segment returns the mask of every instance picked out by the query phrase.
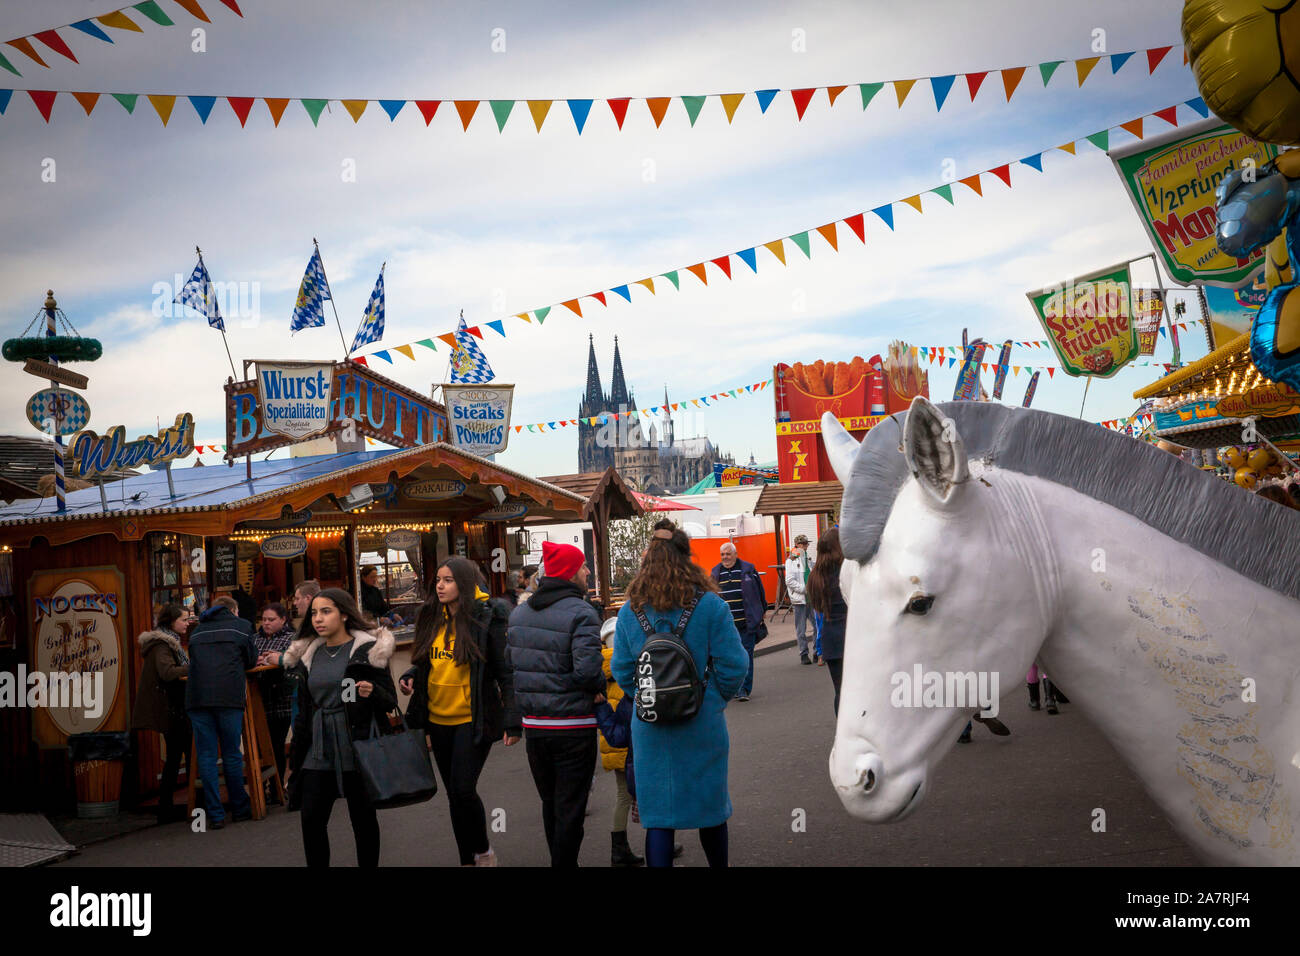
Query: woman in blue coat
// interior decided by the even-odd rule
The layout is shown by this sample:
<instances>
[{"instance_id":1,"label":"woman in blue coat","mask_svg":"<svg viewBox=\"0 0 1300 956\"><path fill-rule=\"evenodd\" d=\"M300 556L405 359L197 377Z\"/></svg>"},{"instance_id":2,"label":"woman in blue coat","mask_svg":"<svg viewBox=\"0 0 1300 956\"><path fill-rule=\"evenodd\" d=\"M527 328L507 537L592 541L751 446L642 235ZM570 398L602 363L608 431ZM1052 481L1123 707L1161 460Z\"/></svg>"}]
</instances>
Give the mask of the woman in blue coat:
<instances>
[{"instance_id":1,"label":"woman in blue coat","mask_svg":"<svg viewBox=\"0 0 1300 956\"><path fill-rule=\"evenodd\" d=\"M710 866L727 866L727 821L732 812L727 779L729 740L724 713L726 702L737 693L750 665L730 610L705 572L691 561L688 536L667 519L658 522L638 574L627 590L627 601L618 616L610 671L629 697L636 696L635 662L647 637L633 610L640 607L652 627L675 627L685 607L700 596L684 635L698 674L707 681L703 702L697 714L685 722L664 724L632 720L632 746L640 821L647 831L646 854L647 866L672 866L674 832L679 829L697 829Z\"/></svg>"}]
</instances>

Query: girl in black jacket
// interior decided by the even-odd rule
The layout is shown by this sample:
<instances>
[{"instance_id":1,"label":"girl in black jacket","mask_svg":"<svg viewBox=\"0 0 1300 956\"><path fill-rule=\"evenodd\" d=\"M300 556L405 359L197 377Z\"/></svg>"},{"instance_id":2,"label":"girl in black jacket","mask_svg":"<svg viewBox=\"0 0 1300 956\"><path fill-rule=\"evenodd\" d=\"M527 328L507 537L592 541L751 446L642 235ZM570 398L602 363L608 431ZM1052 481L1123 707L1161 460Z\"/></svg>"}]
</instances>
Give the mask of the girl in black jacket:
<instances>
[{"instance_id":1,"label":"girl in black jacket","mask_svg":"<svg viewBox=\"0 0 1300 956\"><path fill-rule=\"evenodd\" d=\"M491 599L478 585L478 568L466 558L451 555L438 567L433 595L418 612L411 667L400 679L401 693L413 695L406 713L407 727L425 729L448 798L452 825L462 866L496 866L496 857L489 844L485 810L475 788L492 744L499 738L509 747L518 741L522 731L514 699L512 673L506 660L508 607Z\"/></svg>"},{"instance_id":2,"label":"girl in black jacket","mask_svg":"<svg viewBox=\"0 0 1300 956\"><path fill-rule=\"evenodd\" d=\"M297 638L283 656L283 663L299 680L299 710L293 726L290 805L301 804L304 849L308 866L329 866L330 852L327 827L335 798L345 796L354 832L358 864L367 868L379 865L379 824L355 761L351 742L370 738L372 719L382 733L402 724L395 689L388 667L395 643L392 633L365 618L348 592L330 587L313 597Z\"/></svg>"},{"instance_id":3,"label":"girl in black jacket","mask_svg":"<svg viewBox=\"0 0 1300 956\"><path fill-rule=\"evenodd\" d=\"M837 716L841 686L845 637L848 609L842 595L839 580L844 559L838 528L831 528L822 534L817 543L817 558L807 584L807 599L810 606L824 617L821 633L822 655L833 682L834 690L834 710Z\"/></svg>"}]
</instances>

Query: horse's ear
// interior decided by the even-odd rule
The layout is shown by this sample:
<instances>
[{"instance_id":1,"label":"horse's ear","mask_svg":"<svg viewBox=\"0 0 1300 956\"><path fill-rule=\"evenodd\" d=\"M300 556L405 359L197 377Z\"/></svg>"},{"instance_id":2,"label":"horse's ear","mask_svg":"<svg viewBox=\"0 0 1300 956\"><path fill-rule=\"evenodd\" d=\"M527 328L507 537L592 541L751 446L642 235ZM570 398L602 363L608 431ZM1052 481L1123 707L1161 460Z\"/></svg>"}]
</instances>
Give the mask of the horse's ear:
<instances>
[{"instance_id":1,"label":"horse's ear","mask_svg":"<svg viewBox=\"0 0 1300 956\"><path fill-rule=\"evenodd\" d=\"M847 487L849 483L856 457L861 444L844 428L833 414L827 412L822 415L821 423L823 437L833 469L841 484Z\"/></svg>"},{"instance_id":2,"label":"horse's ear","mask_svg":"<svg viewBox=\"0 0 1300 956\"><path fill-rule=\"evenodd\" d=\"M904 445L906 461L913 475L937 503L946 503L950 500L955 488L969 480L967 456L954 422L944 416L935 406L922 396L916 396L911 403L906 423Z\"/></svg>"}]
</instances>

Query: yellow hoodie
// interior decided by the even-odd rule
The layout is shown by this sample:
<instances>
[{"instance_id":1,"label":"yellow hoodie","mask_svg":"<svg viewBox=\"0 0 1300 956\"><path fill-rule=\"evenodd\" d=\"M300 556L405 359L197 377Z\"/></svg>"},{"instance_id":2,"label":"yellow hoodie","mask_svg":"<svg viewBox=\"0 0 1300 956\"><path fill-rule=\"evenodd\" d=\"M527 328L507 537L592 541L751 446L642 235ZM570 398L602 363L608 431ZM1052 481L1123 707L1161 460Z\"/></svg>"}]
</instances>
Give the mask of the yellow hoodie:
<instances>
[{"instance_id":1,"label":"yellow hoodie","mask_svg":"<svg viewBox=\"0 0 1300 956\"><path fill-rule=\"evenodd\" d=\"M615 748L609 745L604 736L600 735L599 740L602 766L606 771L626 769L627 748ZM612 648L607 647L602 649L603 663L603 670L607 683L605 695L611 708L616 709L624 694L621 688L613 678L611 671Z\"/></svg>"},{"instance_id":2,"label":"yellow hoodie","mask_svg":"<svg viewBox=\"0 0 1300 956\"><path fill-rule=\"evenodd\" d=\"M468 663L456 664L453 656L456 638L453 622L444 622L435 635L430 647L430 671L427 686L429 722L437 725L452 726L468 723L472 720L472 710L470 684L470 667ZM476 589L475 600L486 600L490 597L480 589ZM445 637L448 645L443 647Z\"/></svg>"}]
</instances>

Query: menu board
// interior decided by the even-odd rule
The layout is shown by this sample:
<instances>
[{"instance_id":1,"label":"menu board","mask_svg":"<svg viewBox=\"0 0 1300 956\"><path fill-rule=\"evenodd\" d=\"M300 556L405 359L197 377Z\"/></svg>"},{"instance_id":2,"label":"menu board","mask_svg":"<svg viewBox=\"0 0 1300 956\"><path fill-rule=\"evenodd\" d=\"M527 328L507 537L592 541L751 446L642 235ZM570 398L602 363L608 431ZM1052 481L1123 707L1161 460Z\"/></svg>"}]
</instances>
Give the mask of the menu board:
<instances>
[{"instance_id":1,"label":"menu board","mask_svg":"<svg viewBox=\"0 0 1300 956\"><path fill-rule=\"evenodd\" d=\"M322 550L319 554L319 578L323 581L337 581L342 580L342 553L339 549Z\"/></svg>"},{"instance_id":2,"label":"menu board","mask_svg":"<svg viewBox=\"0 0 1300 956\"><path fill-rule=\"evenodd\" d=\"M235 543L227 541L220 541L213 544L213 560L214 590L232 589L237 586L236 550Z\"/></svg>"}]
</instances>

